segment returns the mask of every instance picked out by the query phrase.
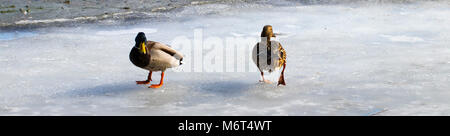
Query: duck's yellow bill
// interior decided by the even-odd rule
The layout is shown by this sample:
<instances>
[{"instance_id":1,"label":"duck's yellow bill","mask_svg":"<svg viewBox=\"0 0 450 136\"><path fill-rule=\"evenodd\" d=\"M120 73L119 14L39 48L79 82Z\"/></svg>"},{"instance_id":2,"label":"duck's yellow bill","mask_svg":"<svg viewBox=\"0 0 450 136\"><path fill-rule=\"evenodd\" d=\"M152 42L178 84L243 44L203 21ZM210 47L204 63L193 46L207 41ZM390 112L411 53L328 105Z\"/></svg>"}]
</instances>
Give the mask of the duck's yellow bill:
<instances>
[{"instance_id":1,"label":"duck's yellow bill","mask_svg":"<svg viewBox=\"0 0 450 136\"><path fill-rule=\"evenodd\" d=\"M147 51L146 50L145 42L144 41L141 45L141 53L142 51L145 55Z\"/></svg>"}]
</instances>

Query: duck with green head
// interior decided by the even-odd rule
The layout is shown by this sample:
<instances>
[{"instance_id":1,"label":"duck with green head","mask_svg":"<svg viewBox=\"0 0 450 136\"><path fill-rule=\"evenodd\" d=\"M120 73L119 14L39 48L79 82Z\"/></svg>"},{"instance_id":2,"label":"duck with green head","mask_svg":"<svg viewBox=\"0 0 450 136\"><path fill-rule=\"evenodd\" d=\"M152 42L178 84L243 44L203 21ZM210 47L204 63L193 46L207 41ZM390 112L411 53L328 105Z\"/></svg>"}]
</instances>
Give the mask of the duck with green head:
<instances>
[{"instance_id":1,"label":"duck with green head","mask_svg":"<svg viewBox=\"0 0 450 136\"><path fill-rule=\"evenodd\" d=\"M163 85L164 73L166 69L176 67L182 65L183 56L181 53L173 49L168 45L157 42L149 41L148 42L144 32L139 32L135 39L135 44L130 53L129 56L130 61L136 66L149 71L148 75L147 80L141 81L136 81L137 84L149 84L152 80L151 75L152 77L152 72L157 71L161 71L161 79L159 84L154 84L148 87L151 88L159 88Z\"/></svg>"}]
</instances>

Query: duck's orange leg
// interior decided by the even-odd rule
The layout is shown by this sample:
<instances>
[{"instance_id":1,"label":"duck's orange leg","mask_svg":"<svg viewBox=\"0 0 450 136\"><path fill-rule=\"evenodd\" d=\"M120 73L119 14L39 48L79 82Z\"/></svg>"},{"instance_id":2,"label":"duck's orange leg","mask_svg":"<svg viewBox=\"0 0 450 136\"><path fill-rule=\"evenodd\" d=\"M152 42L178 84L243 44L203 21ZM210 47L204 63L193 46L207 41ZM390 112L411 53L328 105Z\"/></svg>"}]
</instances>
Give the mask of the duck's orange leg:
<instances>
[{"instance_id":1,"label":"duck's orange leg","mask_svg":"<svg viewBox=\"0 0 450 136\"><path fill-rule=\"evenodd\" d=\"M264 82L265 78L264 80L264 73L261 71L260 71L262 79L263 80L259 80L259 82Z\"/></svg>"},{"instance_id":2,"label":"duck's orange leg","mask_svg":"<svg viewBox=\"0 0 450 136\"><path fill-rule=\"evenodd\" d=\"M148 75L148 76L147 80L143 81L136 81L136 84L148 84L151 83L149 82L153 80L151 78L152 74L152 71L150 71Z\"/></svg>"},{"instance_id":3,"label":"duck's orange leg","mask_svg":"<svg viewBox=\"0 0 450 136\"><path fill-rule=\"evenodd\" d=\"M277 85L286 85L284 78L284 73L286 65L286 63L284 63L283 66L283 70L282 71Z\"/></svg>"},{"instance_id":4,"label":"duck's orange leg","mask_svg":"<svg viewBox=\"0 0 450 136\"><path fill-rule=\"evenodd\" d=\"M264 74L260 69L262 80L259 80L259 82L269 83L273 83L268 80L264 79Z\"/></svg>"},{"instance_id":5,"label":"duck's orange leg","mask_svg":"<svg viewBox=\"0 0 450 136\"><path fill-rule=\"evenodd\" d=\"M148 87L151 88L160 88L163 84L164 75L164 71L162 71L161 75L161 79L159 84L153 84L150 86Z\"/></svg>"}]
</instances>

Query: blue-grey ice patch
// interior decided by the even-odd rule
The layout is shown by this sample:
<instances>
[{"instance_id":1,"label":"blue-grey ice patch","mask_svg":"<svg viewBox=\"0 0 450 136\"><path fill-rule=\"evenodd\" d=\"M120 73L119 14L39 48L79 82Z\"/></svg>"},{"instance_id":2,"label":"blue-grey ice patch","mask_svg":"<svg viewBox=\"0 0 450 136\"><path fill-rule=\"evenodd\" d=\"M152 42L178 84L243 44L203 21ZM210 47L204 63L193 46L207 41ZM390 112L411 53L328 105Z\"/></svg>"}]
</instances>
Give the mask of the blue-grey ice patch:
<instances>
[{"instance_id":1,"label":"blue-grey ice patch","mask_svg":"<svg viewBox=\"0 0 450 136\"><path fill-rule=\"evenodd\" d=\"M33 32L15 31L17 32L0 32L0 41L3 40L10 40L26 37L31 37L37 35L37 33Z\"/></svg>"}]
</instances>

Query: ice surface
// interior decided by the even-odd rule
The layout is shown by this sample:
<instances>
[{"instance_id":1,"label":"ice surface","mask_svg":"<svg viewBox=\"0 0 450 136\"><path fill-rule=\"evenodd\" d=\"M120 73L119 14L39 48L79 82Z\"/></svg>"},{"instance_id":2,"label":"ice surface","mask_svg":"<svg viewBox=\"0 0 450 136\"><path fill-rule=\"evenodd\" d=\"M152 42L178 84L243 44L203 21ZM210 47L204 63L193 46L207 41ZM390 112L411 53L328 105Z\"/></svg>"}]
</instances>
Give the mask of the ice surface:
<instances>
[{"instance_id":1,"label":"ice surface","mask_svg":"<svg viewBox=\"0 0 450 136\"><path fill-rule=\"evenodd\" d=\"M290 6L258 8L234 8L223 5L217 6L230 8L227 12L198 16L180 16L170 21L148 21L148 23L126 26L95 27L96 24L78 27L44 28L32 31L0 32L0 115L364 115L450 115L450 47L450 4L443 2L423 2L425 3L373 5L330 5ZM193 39L194 29L202 29L204 37L214 36L219 37L251 36L258 38L261 27L271 23L275 32L283 34L278 38L287 52L287 68L285 74L287 86L276 87L274 83L269 85L258 83L260 73L254 72L183 72L167 71L164 86L159 89L150 89L142 85L136 85L134 81L146 79L147 72L132 65L128 58L129 51L134 44L134 37L138 31L146 31L148 39L170 44L175 36L185 36L189 39ZM194 12L212 5L202 5L184 9L181 14ZM159 82L159 71L153 74L154 83Z\"/></svg>"}]
</instances>

